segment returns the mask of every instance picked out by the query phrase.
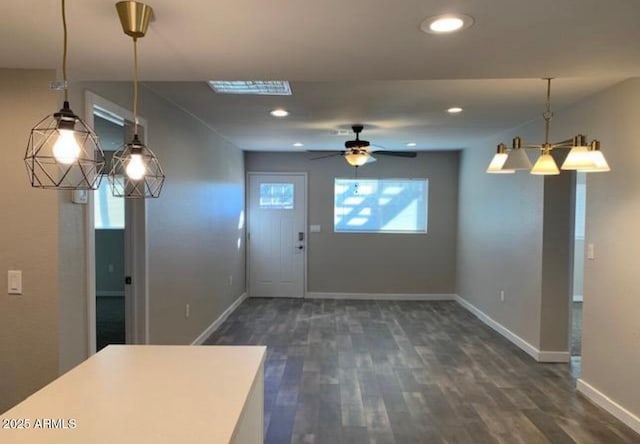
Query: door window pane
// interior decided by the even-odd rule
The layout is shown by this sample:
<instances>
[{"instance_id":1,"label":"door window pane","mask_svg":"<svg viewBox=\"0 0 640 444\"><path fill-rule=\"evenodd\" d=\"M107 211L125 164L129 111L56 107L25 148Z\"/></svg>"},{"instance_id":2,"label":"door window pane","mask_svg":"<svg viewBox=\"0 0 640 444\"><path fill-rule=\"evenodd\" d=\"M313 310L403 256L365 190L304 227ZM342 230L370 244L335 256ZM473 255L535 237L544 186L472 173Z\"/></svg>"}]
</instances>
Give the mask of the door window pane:
<instances>
[{"instance_id":1,"label":"door window pane","mask_svg":"<svg viewBox=\"0 0 640 444\"><path fill-rule=\"evenodd\" d=\"M294 183L260 183L260 208L265 209L281 209L290 210L294 209Z\"/></svg>"}]
</instances>

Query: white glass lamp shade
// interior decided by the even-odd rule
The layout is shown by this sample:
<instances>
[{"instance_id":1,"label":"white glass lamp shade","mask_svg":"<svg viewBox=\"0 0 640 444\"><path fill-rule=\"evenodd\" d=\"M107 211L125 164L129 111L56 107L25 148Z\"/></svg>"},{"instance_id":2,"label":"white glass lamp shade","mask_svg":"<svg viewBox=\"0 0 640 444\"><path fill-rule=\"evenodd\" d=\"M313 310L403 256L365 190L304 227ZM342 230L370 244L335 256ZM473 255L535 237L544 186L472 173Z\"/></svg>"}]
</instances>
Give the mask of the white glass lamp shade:
<instances>
[{"instance_id":1,"label":"white glass lamp shade","mask_svg":"<svg viewBox=\"0 0 640 444\"><path fill-rule=\"evenodd\" d=\"M351 152L344 155L345 159L351 166L358 167L363 165L367 163L368 159L368 154L365 152Z\"/></svg>"},{"instance_id":2,"label":"white glass lamp shade","mask_svg":"<svg viewBox=\"0 0 640 444\"><path fill-rule=\"evenodd\" d=\"M551 154L547 151L543 151L536 162L532 169L530 173L533 175L556 175L561 174L554 159Z\"/></svg>"},{"instance_id":3,"label":"white glass lamp shade","mask_svg":"<svg viewBox=\"0 0 640 444\"><path fill-rule=\"evenodd\" d=\"M582 171L586 169L594 168L595 166L594 162L589 151L589 147L585 146L574 146L571 150L563 163L561 168L564 170L578 170Z\"/></svg>"},{"instance_id":4,"label":"white glass lamp shade","mask_svg":"<svg viewBox=\"0 0 640 444\"><path fill-rule=\"evenodd\" d=\"M580 171L583 172L607 172L611 170L603 154L600 150L592 150L594 151L589 151L589 155L592 162L593 166L589 168L581 168Z\"/></svg>"},{"instance_id":5,"label":"white glass lamp shade","mask_svg":"<svg viewBox=\"0 0 640 444\"><path fill-rule=\"evenodd\" d=\"M494 174L512 174L516 172L512 168L511 170L503 168L509 154L503 153L496 153L490 163L485 173Z\"/></svg>"},{"instance_id":6,"label":"white glass lamp shade","mask_svg":"<svg viewBox=\"0 0 640 444\"><path fill-rule=\"evenodd\" d=\"M503 169L510 170L526 170L531 169L532 165L530 160L524 148L517 148L511 150L508 154L508 156L503 166Z\"/></svg>"}]
</instances>

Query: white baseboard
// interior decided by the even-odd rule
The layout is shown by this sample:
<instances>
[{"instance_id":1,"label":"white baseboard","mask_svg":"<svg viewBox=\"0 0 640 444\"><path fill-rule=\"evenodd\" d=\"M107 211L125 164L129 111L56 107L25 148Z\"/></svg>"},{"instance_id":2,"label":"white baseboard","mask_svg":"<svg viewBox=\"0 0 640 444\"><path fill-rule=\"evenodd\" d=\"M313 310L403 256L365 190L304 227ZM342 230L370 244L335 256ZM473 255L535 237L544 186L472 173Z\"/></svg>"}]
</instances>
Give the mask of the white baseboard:
<instances>
[{"instance_id":1,"label":"white baseboard","mask_svg":"<svg viewBox=\"0 0 640 444\"><path fill-rule=\"evenodd\" d=\"M636 432L640 434L640 418L629 411L620 405L600 391L582 379L578 379L577 384L577 391L581 393L591 401L608 412L628 426Z\"/></svg>"},{"instance_id":2,"label":"white baseboard","mask_svg":"<svg viewBox=\"0 0 640 444\"><path fill-rule=\"evenodd\" d=\"M410 301L450 301L455 300L455 294L411 294L389 293L337 293L315 292L307 292L304 298L311 299L330 299L353 300L387 300Z\"/></svg>"},{"instance_id":3,"label":"white baseboard","mask_svg":"<svg viewBox=\"0 0 640 444\"><path fill-rule=\"evenodd\" d=\"M531 344L496 321L459 295L455 295L455 300L462 306L472 313L487 325L499 333L539 362L552 363L566 363L570 362L570 353L567 351L541 351Z\"/></svg>"},{"instance_id":4,"label":"white baseboard","mask_svg":"<svg viewBox=\"0 0 640 444\"><path fill-rule=\"evenodd\" d=\"M206 339L214 332L219 328L222 323L226 320L247 297L247 293L245 292L235 301L206 329L193 341L191 345L199 345L203 344Z\"/></svg>"},{"instance_id":5,"label":"white baseboard","mask_svg":"<svg viewBox=\"0 0 640 444\"><path fill-rule=\"evenodd\" d=\"M126 295L125 294L124 290L116 291L115 291L96 290L96 297L123 297Z\"/></svg>"}]
</instances>

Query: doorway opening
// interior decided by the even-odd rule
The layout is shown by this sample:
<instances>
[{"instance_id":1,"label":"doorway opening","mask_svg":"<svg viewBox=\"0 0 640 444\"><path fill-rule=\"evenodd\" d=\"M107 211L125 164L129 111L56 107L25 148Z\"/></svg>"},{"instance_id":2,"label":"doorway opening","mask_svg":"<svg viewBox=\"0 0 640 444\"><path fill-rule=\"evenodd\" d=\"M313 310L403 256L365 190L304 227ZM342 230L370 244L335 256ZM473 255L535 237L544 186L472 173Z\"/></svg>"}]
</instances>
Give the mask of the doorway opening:
<instances>
[{"instance_id":1,"label":"doorway opening","mask_svg":"<svg viewBox=\"0 0 640 444\"><path fill-rule=\"evenodd\" d=\"M88 194L88 204L85 212L86 242L88 349L89 356L110 344L148 344L148 289L146 215L146 202L142 199L113 198L107 178L103 177L99 189ZM104 169L108 172L112 154L133 136L132 112L89 92L85 93L85 117L88 124L94 128L101 141L107 165ZM147 128L145 119L138 118L140 136L145 139Z\"/></svg>"},{"instance_id":2,"label":"doorway opening","mask_svg":"<svg viewBox=\"0 0 640 444\"><path fill-rule=\"evenodd\" d=\"M95 280L96 352L110 344L126 344L125 267L125 199L113 197L105 172L98 189L94 194ZM101 142L108 165L114 153L124 142L124 121L95 108L94 113L94 129Z\"/></svg>"},{"instance_id":3,"label":"doorway opening","mask_svg":"<svg viewBox=\"0 0 640 444\"><path fill-rule=\"evenodd\" d=\"M570 324L570 351L572 359L581 357L583 306L584 272L585 250L585 231L586 209L586 173L577 172L576 179L574 232L573 271L573 288L570 311L571 315Z\"/></svg>"}]
</instances>

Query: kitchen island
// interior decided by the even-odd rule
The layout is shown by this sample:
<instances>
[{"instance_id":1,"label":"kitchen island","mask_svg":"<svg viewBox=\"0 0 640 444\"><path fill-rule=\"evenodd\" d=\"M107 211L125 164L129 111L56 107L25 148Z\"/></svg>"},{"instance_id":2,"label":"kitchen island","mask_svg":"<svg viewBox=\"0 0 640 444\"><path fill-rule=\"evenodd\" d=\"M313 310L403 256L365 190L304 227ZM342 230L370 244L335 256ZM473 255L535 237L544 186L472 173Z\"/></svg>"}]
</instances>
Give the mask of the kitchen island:
<instances>
[{"instance_id":1,"label":"kitchen island","mask_svg":"<svg viewBox=\"0 0 640 444\"><path fill-rule=\"evenodd\" d=\"M263 414L264 378L263 367L267 347L257 346L151 346L111 345L60 377L13 408L1 415L0 443L52 443L79 444L170 443L257 444L263 442Z\"/></svg>"}]
</instances>

